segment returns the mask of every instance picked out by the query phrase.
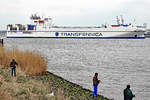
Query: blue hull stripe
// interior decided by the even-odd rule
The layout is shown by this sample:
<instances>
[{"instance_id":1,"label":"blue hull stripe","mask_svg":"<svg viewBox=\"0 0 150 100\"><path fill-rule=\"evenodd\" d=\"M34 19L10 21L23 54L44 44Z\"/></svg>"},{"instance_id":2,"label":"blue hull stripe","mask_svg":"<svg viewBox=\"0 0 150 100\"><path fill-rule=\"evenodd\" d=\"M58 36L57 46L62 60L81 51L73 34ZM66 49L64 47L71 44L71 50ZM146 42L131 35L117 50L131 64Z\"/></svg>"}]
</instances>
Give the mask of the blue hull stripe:
<instances>
[{"instance_id":1,"label":"blue hull stripe","mask_svg":"<svg viewBox=\"0 0 150 100\"><path fill-rule=\"evenodd\" d=\"M61 31L57 30L59 31L6 31L9 32L146 32L144 31Z\"/></svg>"},{"instance_id":2,"label":"blue hull stripe","mask_svg":"<svg viewBox=\"0 0 150 100\"><path fill-rule=\"evenodd\" d=\"M63 38L61 39L65 38L74 39L72 38L77 39L145 39L145 37L6 37L9 38L53 38L58 39Z\"/></svg>"}]
</instances>

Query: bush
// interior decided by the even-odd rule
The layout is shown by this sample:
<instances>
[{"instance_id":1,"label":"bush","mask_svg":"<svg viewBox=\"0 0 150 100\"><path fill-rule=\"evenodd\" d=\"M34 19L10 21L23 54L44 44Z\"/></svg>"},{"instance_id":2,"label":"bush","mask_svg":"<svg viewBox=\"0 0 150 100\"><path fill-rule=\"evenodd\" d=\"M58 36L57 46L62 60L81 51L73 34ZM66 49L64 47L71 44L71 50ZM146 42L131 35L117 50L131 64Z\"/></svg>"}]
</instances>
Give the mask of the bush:
<instances>
[{"instance_id":1,"label":"bush","mask_svg":"<svg viewBox=\"0 0 150 100\"><path fill-rule=\"evenodd\" d=\"M0 65L6 66L8 67L12 59L15 59L18 63L22 70L25 71L26 74L32 76L40 75L46 72L47 68L47 60L42 57L41 56L41 55L34 53L33 53L29 51L19 51L18 49L8 50L0 46Z\"/></svg>"}]
</instances>

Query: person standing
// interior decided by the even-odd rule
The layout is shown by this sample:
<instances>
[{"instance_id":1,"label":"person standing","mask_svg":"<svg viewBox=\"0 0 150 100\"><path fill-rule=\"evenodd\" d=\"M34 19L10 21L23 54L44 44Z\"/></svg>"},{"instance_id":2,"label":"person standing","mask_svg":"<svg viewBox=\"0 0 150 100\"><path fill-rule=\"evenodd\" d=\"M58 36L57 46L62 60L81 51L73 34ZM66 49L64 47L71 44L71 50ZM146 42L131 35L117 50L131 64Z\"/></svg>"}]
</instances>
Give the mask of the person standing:
<instances>
[{"instance_id":1,"label":"person standing","mask_svg":"<svg viewBox=\"0 0 150 100\"><path fill-rule=\"evenodd\" d=\"M97 93L98 85L100 81L99 79L98 81L98 73L95 73L95 74L93 78L93 85L94 89L93 94L93 98L94 98L95 94L97 98Z\"/></svg>"},{"instance_id":2,"label":"person standing","mask_svg":"<svg viewBox=\"0 0 150 100\"><path fill-rule=\"evenodd\" d=\"M10 63L11 70L11 74L12 76L16 76L16 65L18 65L18 64L13 58L12 61Z\"/></svg>"},{"instance_id":3,"label":"person standing","mask_svg":"<svg viewBox=\"0 0 150 100\"><path fill-rule=\"evenodd\" d=\"M130 89L130 85L127 85L127 86L126 90L125 88L123 92L124 94L124 100L132 100L133 96L134 98L135 96Z\"/></svg>"}]
</instances>

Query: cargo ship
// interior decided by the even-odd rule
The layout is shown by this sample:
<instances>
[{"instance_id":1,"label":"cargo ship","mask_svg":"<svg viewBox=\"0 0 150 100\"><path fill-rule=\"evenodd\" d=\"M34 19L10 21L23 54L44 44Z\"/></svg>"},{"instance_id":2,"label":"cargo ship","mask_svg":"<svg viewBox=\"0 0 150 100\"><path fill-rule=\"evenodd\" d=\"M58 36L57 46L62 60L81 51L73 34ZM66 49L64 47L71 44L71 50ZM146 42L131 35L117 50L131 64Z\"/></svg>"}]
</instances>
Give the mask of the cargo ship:
<instances>
[{"instance_id":1,"label":"cargo ship","mask_svg":"<svg viewBox=\"0 0 150 100\"><path fill-rule=\"evenodd\" d=\"M103 25L96 27L77 27L59 26L53 25L53 19L49 17L42 17L36 14L32 14L30 18L31 19L31 23L26 25L18 24L13 25L11 24L7 25L7 38L80 38L84 39L88 38L103 39L110 39L114 38L125 39L131 38L136 39L141 39L145 38L144 34L145 34L146 25L141 26L139 27L133 24L124 24L124 20L121 16L121 18L117 17L117 24L115 25Z\"/></svg>"}]
</instances>

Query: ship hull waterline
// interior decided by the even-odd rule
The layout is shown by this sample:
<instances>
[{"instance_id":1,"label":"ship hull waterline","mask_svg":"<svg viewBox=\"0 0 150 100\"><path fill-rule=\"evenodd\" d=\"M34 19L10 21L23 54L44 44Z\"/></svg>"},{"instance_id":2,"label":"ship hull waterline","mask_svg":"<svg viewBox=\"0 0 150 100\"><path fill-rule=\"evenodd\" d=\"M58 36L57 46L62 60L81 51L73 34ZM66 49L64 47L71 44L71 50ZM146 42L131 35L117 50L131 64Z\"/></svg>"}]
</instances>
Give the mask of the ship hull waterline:
<instances>
[{"instance_id":1,"label":"ship hull waterline","mask_svg":"<svg viewBox=\"0 0 150 100\"><path fill-rule=\"evenodd\" d=\"M144 36L144 32L127 31L8 31L7 34L7 38L69 38L86 39L142 39L146 38Z\"/></svg>"}]
</instances>

